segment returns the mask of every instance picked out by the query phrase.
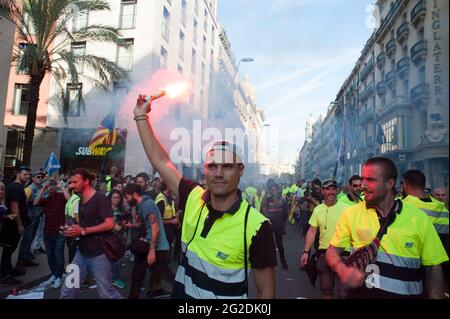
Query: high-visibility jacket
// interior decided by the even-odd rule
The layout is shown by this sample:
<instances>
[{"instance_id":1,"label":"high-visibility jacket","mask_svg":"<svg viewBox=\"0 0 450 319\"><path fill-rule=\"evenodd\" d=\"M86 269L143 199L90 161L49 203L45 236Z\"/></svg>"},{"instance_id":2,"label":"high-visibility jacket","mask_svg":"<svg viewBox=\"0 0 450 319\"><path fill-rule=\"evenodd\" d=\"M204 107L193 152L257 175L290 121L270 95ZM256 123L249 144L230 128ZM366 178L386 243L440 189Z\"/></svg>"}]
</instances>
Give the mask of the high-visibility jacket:
<instances>
[{"instance_id":1,"label":"high-visibility jacket","mask_svg":"<svg viewBox=\"0 0 450 319\"><path fill-rule=\"evenodd\" d=\"M340 202L348 206L353 205L359 203L357 202L352 200L349 194L344 194L344 196L342 196L337 200ZM363 196L360 196L360 201L364 200L363 199Z\"/></svg>"},{"instance_id":2,"label":"high-visibility jacket","mask_svg":"<svg viewBox=\"0 0 450 319\"><path fill-rule=\"evenodd\" d=\"M256 207L256 201L257 193L257 189L251 186L250 186L246 188L242 194L243 199L245 199L252 207Z\"/></svg>"},{"instance_id":3,"label":"high-visibility jacket","mask_svg":"<svg viewBox=\"0 0 450 319\"><path fill-rule=\"evenodd\" d=\"M164 210L164 215L162 216L163 220L165 220L172 219L176 217L176 211L174 203L174 201L173 200L170 204L166 196L161 192L160 191L155 199L155 204L157 204L162 201L164 202L165 209Z\"/></svg>"},{"instance_id":4,"label":"high-visibility jacket","mask_svg":"<svg viewBox=\"0 0 450 319\"><path fill-rule=\"evenodd\" d=\"M73 223L76 222L75 217L75 213L78 213L80 197L76 194L72 194L72 195L66 203L65 208L66 223L68 221Z\"/></svg>"},{"instance_id":5,"label":"high-visibility jacket","mask_svg":"<svg viewBox=\"0 0 450 319\"><path fill-rule=\"evenodd\" d=\"M373 274L376 284L375 288L382 294L407 297L416 297L421 295L423 290L421 266L429 266L438 265L449 260L437 233L428 217L418 208L404 203L402 209L397 215L394 222L388 227L387 232L382 238L376 260L379 271ZM345 208L339 220L330 244L335 247L346 247L350 244L352 249L363 247L371 243L376 236L380 226L378 215L374 209L366 207L365 201Z\"/></svg>"},{"instance_id":6,"label":"high-visibility jacket","mask_svg":"<svg viewBox=\"0 0 450 319\"><path fill-rule=\"evenodd\" d=\"M449 212L444 203L437 200L431 197L430 196L431 202L426 202L415 196L409 195L403 199L403 202L411 205L420 209L425 212L434 226L438 234L449 234Z\"/></svg>"},{"instance_id":7,"label":"high-visibility jacket","mask_svg":"<svg viewBox=\"0 0 450 319\"><path fill-rule=\"evenodd\" d=\"M233 213L226 213L215 221L205 238L201 236L204 225L209 212L203 196L206 191L197 185L188 196L184 213L182 228L182 250L187 253L178 267L174 285L181 286L186 297L202 299L207 298L247 298L247 291L245 283L244 235L244 220L249 205L246 201L242 201L237 211ZM249 248L254 237L262 225L267 219L255 209L250 207L248 216L246 234L247 248L247 261L249 256ZM247 262L248 272L252 266Z\"/></svg>"}]
</instances>

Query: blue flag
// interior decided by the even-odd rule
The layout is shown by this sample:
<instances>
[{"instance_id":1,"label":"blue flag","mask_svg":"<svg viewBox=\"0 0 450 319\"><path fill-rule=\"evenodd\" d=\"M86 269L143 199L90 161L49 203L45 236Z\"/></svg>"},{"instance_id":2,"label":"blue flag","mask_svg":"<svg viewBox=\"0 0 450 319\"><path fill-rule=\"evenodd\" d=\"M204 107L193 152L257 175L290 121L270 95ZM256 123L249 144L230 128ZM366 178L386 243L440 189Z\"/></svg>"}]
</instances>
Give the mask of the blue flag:
<instances>
[{"instance_id":1,"label":"blue flag","mask_svg":"<svg viewBox=\"0 0 450 319\"><path fill-rule=\"evenodd\" d=\"M47 173L47 174L51 175L56 172L58 172L61 167L61 166L55 154L52 152L49 157L45 163L44 167Z\"/></svg>"}]
</instances>

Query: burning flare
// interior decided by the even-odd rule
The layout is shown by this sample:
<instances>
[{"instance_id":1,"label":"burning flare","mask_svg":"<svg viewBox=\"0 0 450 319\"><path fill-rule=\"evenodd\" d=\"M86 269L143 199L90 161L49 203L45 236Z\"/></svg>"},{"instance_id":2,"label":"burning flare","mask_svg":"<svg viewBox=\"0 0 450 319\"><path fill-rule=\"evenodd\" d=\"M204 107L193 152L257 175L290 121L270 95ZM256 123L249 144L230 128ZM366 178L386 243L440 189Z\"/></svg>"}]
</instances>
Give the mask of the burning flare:
<instances>
[{"instance_id":1,"label":"burning flare","mask_svg":"<svg viewBox=\"0 0 450 319\"><path fill-rule=\"evenodd\" d=\"M176 98L182 95L186 92L188 87L187 87L186 83L181 82L171 85L170 85L163 89L157 94L156 95L152 95L146 98L146 102L148 102L153 101L162 97L166 95L171 99Z\"/></svg>"}]
</instances>

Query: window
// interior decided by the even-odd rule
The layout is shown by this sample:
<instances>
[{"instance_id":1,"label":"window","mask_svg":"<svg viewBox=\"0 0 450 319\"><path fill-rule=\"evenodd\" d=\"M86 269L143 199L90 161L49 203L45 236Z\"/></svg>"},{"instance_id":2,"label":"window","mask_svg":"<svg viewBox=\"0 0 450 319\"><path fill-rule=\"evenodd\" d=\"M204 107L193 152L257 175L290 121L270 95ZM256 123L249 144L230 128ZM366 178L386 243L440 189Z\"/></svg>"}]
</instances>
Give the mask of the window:
<instances>
[{"instance_id":1,"label":"window","mask_svg":"<svg viewBox=\"0 0 450 319\"><path fill-rule=\"evenodd\" d=\"M403 137L404 145L404 149L409 149L412 147L411 134L412 136L411 125L411 116L404 116L404 128Z\"/></svg>"},{"instance_id":2,"label":"window","mask_svg":"<svg viewBox=\"0 0 450 319\"><path fill-rule=\"evenodd\" d=\"M80 114L80 110L82 89L82 85L81 83L77 84L73 84L69 83L68 85L67 83L67 90L69 98L69 103L67 116L79 116Z\"/></svg>"},{"instance_id":3,"label":"window","mask_svg":"<svg viewBox=\"0 0 450 319\"><path fill-rule=\"evenodd\" d=\"M206 8L204 11L204 30L207 34L208 28L208 12Z\"/></svg>"},{"instance_id":4,"label":"window","mask_svg":"<svg viewBox=\"0 0 450 319\"><path fill-rule=\"evenodd\" d=\"M136 11L136 0L122 0L121 3L121 8L119 26L120 29L134 29L135 27Z\"/></svg>"},{"instance_id":5,"label":"window","mask_svg":"<svg viewBox=\"0 0 450 319\"><path fill-rule=\"evenodd\" d=\"M30 66L31 61L27 61L30 59L26 58L23 58L24 55L28 48L28 46L31 44L25 43L19 43L20 56L21 56L19 60L17 62L16 69L16 73L19 74L30 74ZM22 67L20 66L22 63Z\"/></svg>"},{"instance_id":6,"label":"window","mask_svg":"<svg viewBox=\"0 0 450 319\"><path fill-rule=\"evenodd\" d=\"M214 46L215 40L215 29L214 25L212 25L211 34L211 41L213 46Z\"/></svg>"},{"instance_id":7,"label":"window","mask_svg":"<svg viewBox=\"0 0 450 319\"><path fill-rule=\"evenodd\" d=\"M206 49L207 41L205 36L203 36L203 40L202 55L204 57L206 57Z\"/></svg>"},{"instance_id":8,"label":"window","mask_svg":"<svg viewBox=\"0 0 450 319\"><path fill-rule=\"evenodd\" d=\"M78 15L73 17L73 30L74 32L78 31L83 28L86 28L88 25L88 10L80 10L78 14Z\"/></svg>"},{"instance_id":9,"label":"window","mask_svg":"<svg viewBox=\"0 0 450 319\"><path fill-rule=\"evenodd\" d=\"M193 41L196 45L197 42L198 34L198 23L196 19L194 17L193 28Z\"/></svg>"},{"instance_id":10,"label":"window","mask_svg":"<svg viewBox=\"0 0 450 319\"><path fill-rule=\"evenodd\" d=\"M128 47L127 48L123 47L118 47L117 52L117 56L116 63L126 71L131 71L132 67L133 59L133 55L134 39L125 39L125 41L128 45Z\"/></svg>"},{"instance_id":11,"label":"window","mask_svg":"<svg viewBox=\"0 0 450 319\"><path fill-rule=\"evenodd\" d=\"M426 70L425 66L421 66L423 67L420 67L419 72L419 83L423 84L424 83L426 82Z\"/></svg>"},{"instance_id":12,"label":"window","mask_svg":"<svg viewBox=\"0 0 450 319\"><path fill-rule=\"evenodd\" d=\"M72 51L75 57L83 56L85 55L86 47L86 42L79 42L75 43L72 43L71 48L72 46ZM77 72L81 75L84 71L84 64L82 63L75 63ZM76 57L75 62L77 62L77 58Z\"/></svg>"},{"instance_id":13,"label":"window","mask_svg":"<svg viewBox=\"0 0 450 319\"><path fill-rule=\"evenodd\" d=\"M202 84L205 84L205 65L206 64L202 63L201 76L201 78Z\"/></svg>"},{"instance_id":14,"label":"window","mask_svg":"<svg viewBox=\"0 0 450 319\"><path fill-rule=\"evenodd\" d=\"M183 59L184 61L184 48L185 36L183 32L181 31L180 30L179 37L179 48L178 55L182 61Z\"/></svg>"},{"instance_id":15,"label":"window","mask_svg":"<svg viewBox=\"0 0 450 319\"><path fill-rule=\"evenodd\" d=\"M169 41L170 31L169 26L170 28L170 15L169 11L165 8L164 7L163 16L162 35L162 36L167 42Z\"/></svg>"},{"instance_id":16,"label":"window","mask_svg":"<svg viewBox=\"0 0 450 319\"><path fill-rule=\"evenodd\" d=\"M194 73L195 75L196 65L196 53L195 49L192 49L191 65L191 69L192 73Z\"/></svg>"},{"instance_id":17,"label":"window","mask_svg":"<svg viewBox=\"0 0 450 319\"><path fill-rule=\"evenodd\" d=\"M27 115L28 108L29 104L28 94L29 88L28 84L17 84L16 82L15 86L14 95L13 110L13 114L16 115Z\"/></svg>"},{"instance_id":18,"label":"window","mask_svg":"<svg viewBox=\"0 0 450 319\"><path fill-rule=\"evenodd\" d=\"M198 0L195 0L195 4L194 11L197 16L198 16L199 10L199 5Z\"/></svg>"},{"instance_id":19,"label":"window","mask_svg":"<svg viewBox=\"0 0 450 319\"><path fill-rule=\"evenodd\" d=\"M398 129L397 117L394 117L394 118L382 125L382 130L384 134L385 139L383 142L385 143L381 145L381 153L385 153L389 151L393 151L398 149L397 142L397 127Z\"/></svg>"},{"instance_id":20,"label":"window","mask_svg":"<svg viewBox=\"0 0 450 319\"><path fill-rule=\"evenodd\" d=\"M177 71L181 74L183 74L183 67L179 65L177 67Z\"/></svg>"},{"instance_id":21,"label":"window","mask_svg":"<svg viewBox=\"0 0 450 319\"><path fill-rule=\"evenodd\" d=\"M409 82L410 81L406 80L403 83L403 96L405 97L409 96Z\"/></svg>"},{"instance_id":22,"label":"window","mask_svg":"<svg viewBox=\"0 0 450 319\"><path fill-rule=\"evenodd\" d=\"M181 3L182 8L181 13L181 21L183 26L186 26L187 7L187 5L186 0L182 0L182 5Z\"/></svg>"},{"instance_id":23,"label":"window","mask_svg":"<svg viewBox=\"0 0 450 319\"><path fill-rule=\"evenodd\" d=\"M163 47L161 47L160 54L160 67L163 68L167 68L168 54L167 50Z\"/></svg>"},{"instance_id":24,"label":"window","mask_svg":"<svg viewBox=\"0 0 450 319\"><path fill-rule=\"evenodd\" d=\"M402 57L407 57L408 53L408 49L407 45L405 45L402 50Z\"/></svg>"},{"instance_id":25,"label":"window","mask_svg":"<svg viewBox=\"0 0 450 319\"><path fill-rule=\"evenodd\" d=\"M421 28L419 31L419 40L424 40L424 28Z\"/></svg>"}]
</instances>

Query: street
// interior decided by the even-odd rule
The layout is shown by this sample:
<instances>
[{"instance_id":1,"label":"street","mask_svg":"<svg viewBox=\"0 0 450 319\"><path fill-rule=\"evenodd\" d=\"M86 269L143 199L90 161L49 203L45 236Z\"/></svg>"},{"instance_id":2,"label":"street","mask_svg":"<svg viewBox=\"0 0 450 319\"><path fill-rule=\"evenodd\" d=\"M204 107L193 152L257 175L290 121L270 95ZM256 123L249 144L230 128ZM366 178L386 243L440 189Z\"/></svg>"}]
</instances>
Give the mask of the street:
<instances>
[{"instance_id":1,"label":"street","mask_svg":"<svg viewBox=\"0 0 450 319\"><path fill-rule=\"evenodd\" d=\"M276 295L278 299L296 299L300 298L313 299L321 298L320 289L312 287L304 271L299 271L298 261L300 252L303 251L304 239L299 237L298 233L293 225L286 224L286 234L284 238L285 251L289 269L283 271L280 266L276 266L276 287L277 291ZM126 299L128 295L130 286L130 281L133 264L128 258L124 258L124 264L121 277L126 283L125 289L118 289ZM79 295L79 299L99 299L96 289L84 288ZM48 288L45 292L44 299L55 299L59 298L59 289ZM249 298L256 298L256 291L253 280L250 276L249 289ZM146 299L146 289L148 285L149 273L148 271L143 287L146 287L141 292L141 298ZM171 269L176 272L176 263L172 261L170 265ZM163 281L163 288L169 290L170 286Z\"/></svg>"}]
</instances>

